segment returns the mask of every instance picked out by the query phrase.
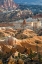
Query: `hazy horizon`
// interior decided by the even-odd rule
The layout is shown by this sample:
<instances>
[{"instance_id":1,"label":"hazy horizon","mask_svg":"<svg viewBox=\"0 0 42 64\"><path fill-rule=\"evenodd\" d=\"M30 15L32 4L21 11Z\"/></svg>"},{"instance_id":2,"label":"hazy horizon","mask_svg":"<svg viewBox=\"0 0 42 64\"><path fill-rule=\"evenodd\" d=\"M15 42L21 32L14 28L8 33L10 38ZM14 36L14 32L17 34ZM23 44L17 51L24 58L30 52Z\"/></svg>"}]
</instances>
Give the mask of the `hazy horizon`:
<instances>
[{"instance_id":1,"label":"hazy horizon","mask_svg":"<svg viewBox=\"0 0 42 64\"><path fill-rule=\"evenodd\" d=\"M16 4L17 3L21 3L28 4L38 5L42 5L42 0L14 0Z\"/></svg>"}]
</instances>

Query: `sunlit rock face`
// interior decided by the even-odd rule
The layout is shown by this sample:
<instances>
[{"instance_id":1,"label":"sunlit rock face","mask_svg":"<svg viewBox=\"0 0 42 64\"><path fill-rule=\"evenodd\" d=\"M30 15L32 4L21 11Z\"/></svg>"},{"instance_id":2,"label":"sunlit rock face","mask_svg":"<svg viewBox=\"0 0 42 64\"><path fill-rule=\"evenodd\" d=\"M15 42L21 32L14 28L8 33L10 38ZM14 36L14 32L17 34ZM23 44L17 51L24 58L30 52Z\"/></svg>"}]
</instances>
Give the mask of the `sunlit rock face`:
<instances>
[{"instance_id":1,"label":"sunlit rock face","mask_svg":"<svg viewBox=\"0 0 42 64\"><path fill-rule=\"evenodd\" d=\"M0 7L8 10L8 9L13 10L11 9L16 9L17 7L17 6L14 2L13 0L0 0Z\"/></svg>"}]
</instances>

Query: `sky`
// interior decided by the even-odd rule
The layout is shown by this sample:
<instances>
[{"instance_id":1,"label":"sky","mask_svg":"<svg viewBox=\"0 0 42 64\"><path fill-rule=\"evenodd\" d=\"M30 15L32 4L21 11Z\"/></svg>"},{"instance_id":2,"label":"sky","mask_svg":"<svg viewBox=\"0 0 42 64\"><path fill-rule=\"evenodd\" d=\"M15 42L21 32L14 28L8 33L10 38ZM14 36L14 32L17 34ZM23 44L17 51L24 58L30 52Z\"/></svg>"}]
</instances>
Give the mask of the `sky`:
<instances>
[{"instance_id":1,"label":"sky","mask_svg":"<svg viewBox=\"0 0 42 64\"><path fill-rule=\"evenodd\" d=\"M40 5L42 5L42 0L13 0L17 3L21 3L28 4Z\"/></svg>"}]
</instances>

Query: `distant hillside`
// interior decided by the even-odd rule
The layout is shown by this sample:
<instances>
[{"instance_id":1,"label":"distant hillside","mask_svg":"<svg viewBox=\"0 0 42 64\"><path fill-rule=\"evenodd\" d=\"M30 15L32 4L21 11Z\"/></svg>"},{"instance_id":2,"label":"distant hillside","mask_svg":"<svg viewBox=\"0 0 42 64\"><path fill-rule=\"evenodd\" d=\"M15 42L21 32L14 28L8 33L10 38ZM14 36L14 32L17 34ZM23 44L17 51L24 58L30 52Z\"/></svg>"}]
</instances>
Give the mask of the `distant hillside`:
<instances>
[{"instance_id":1,"label":"distant hillside","mask_svg":"<svg viewBox=\"0 0 42 64\"><path fill-rule=\"evenodd\" d=\"M42 13L42 5L31 5L23 4L19 4L20 9L23 10L27 9L31 10L34 14Z\"/></svg>"}]
</instances>

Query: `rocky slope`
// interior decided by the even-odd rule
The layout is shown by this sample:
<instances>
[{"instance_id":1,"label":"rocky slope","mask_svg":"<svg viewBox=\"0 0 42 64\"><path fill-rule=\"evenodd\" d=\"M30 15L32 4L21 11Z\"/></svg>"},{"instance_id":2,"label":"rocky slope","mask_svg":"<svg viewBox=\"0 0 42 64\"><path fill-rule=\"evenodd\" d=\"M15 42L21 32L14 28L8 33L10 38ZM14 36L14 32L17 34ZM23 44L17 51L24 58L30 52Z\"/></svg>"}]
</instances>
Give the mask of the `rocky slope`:
<instances>
[{"instance_id":1,"label":"rocky slope","mask_svg":"<svg viewBox=\"0 0 42 64\"><path fill-rule=\"evenodd\" d=\"M9 52L12 51L12 53L16 52L17 51L21 53L30 53L30 47L32 49L33 52L37 52L37 46L38 46L38 50L42 54L42 36L37 36L37 34L35 34L35 32L32 31L33 31L28 29L27 30L15 30L11 28L9 29L9 28L6 29L6 28L3 28L3 29L2 28L0 29L0 34L1 36L0 36L0 51L1 53L6 53L6 52ZM26 38L24 38L24 34ZM23 38L21 39L20 36ZM3 36L4 33L4 36ZM22 36L21 36L22 33ZM2 33L2 34L1 34ZM26 36L27 36L27 37ZM18 37L19 37L19 38ZM20 39L19 39L20 38ZM3 52L4 51L4 52Z\"/></svg>"},{"instance_id":2,"label":"rocky slope","mask_svg":"<svg viewBox=\"0 0 42 64\"><path fill-rule=\"evenodd\" d=\"M18 30L13 30L15 29L8 27L10 28L8 28L2 27L4 28L0 28L0 38L3 38L9 36L16 37L14 38L21 39L32 38L33 36L37 36L37 34L33 31L29 29L23 30L22 29Z\"/></svg>"},{"instance_id":3,"label":"rocky slope","mask_svg":"<svg viewBox=\"0 0 42 64\"><path fill-rule=\"evenodd\" d=\"M17 51L21 53L30 53L30 48L31 48L33 52L37 52L37 50L36 46L38 46L38 50L42 55L42 36L35 36L35 37L27 39L19 40L15 38L10 37L2 41L1 39L0 44L0 52L2 52L4 53L12 51L13 53ZM38 41L38 45L37 43ZM36 39L35 40L35 38L36 38ZM5 52L3 52L3 51L4 51Z\"/></svg>"}]
</instances>

